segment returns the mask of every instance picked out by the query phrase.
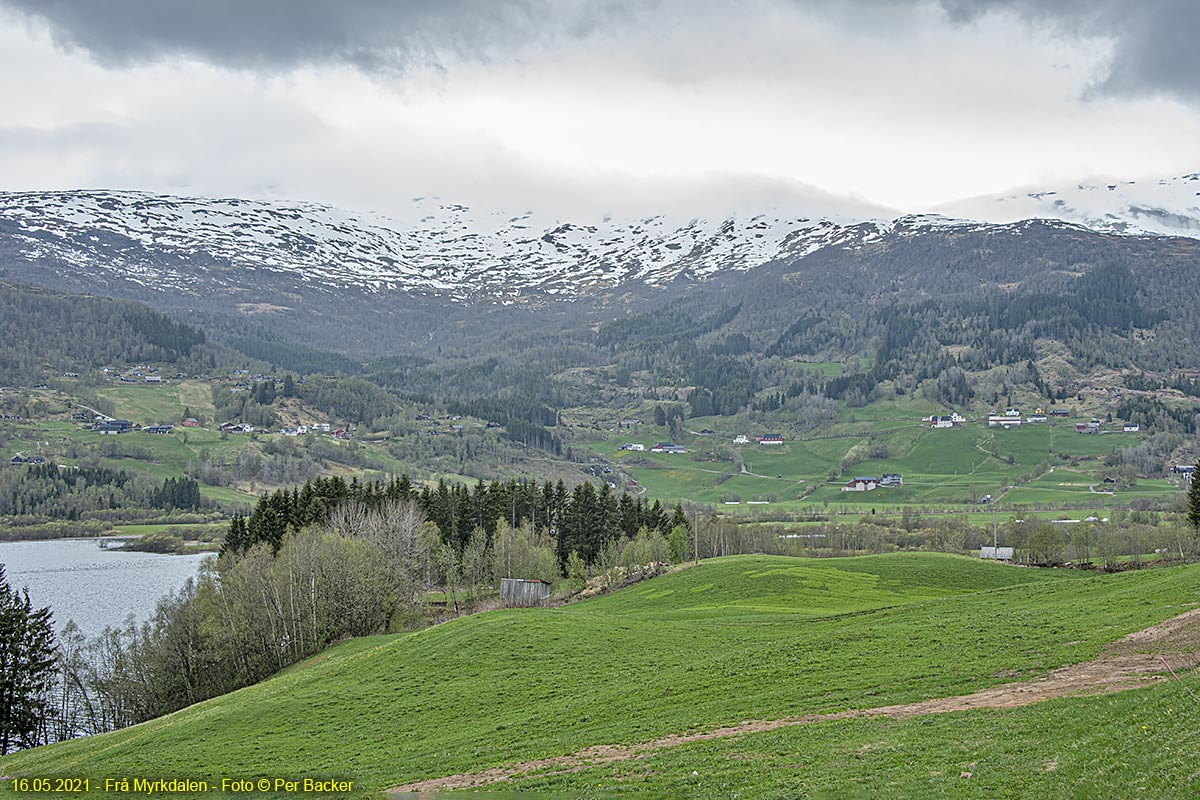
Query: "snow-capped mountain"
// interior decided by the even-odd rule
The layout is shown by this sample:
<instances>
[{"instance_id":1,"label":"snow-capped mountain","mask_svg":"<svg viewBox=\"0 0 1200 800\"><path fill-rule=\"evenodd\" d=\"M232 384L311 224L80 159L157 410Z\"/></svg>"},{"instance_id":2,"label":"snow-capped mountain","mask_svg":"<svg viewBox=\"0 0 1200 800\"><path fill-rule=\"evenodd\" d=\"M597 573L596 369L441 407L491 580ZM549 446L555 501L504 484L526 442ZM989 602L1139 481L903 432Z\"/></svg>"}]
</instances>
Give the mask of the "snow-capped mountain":
<instances>
[{"instance_id":1,"label":"snow-capped mountain","mask_svg":"<svg viewBox=\"0 0 1200 800\"><path fill-rule=\"evenodd\" d=\"M891 233L907 235L926 229L975 225L934 216L907 217L896 220L839 221L765 215L674 221L661 217L576 223L523 214L476 213L464 206L422 198L412 201L412 221L404 223L375 214L356 214L317 204L187 198L118 191L68 191L0 194L0 244L5 252L29 263L60 264L95 273L102 272L150 287L186 291L206 284L233 285L255 272L289 277L305 287L356 287L371 292L392 290L441 295L459 299L537 294L568 297L633 282L654 286L682 277L698 280L729 270L748 270L773 260L801 258L824 247L860 247Z\"/></svg>"},{"instance_id":2,"label":"snow-capped mountain","mask_svg":"<svg viewBox=\"0 0 1200 800\"><path fill-rule=\"evenodd\" d=\"M951 203L937 209L942 213L969 218L1003 222L1032 218L1056 219L1078 224L1099 232L1130 235L1152 235L1200 238L1200 172L1172 178L1146 181L1091 181L1060 189L991 195Z\"/></svg>"},{"instance_id":3,"label":"snow-capped mountain","mask_svg":"<svg viewBox=\"0 0 1200 800\"><path fill-rule=\"evenodd\" d=\"M678 279L698 280L779 261L793 263L827 247L854 250L884 241L930 233L1020 230L1022 221L999 225L937 215L909 215L892 220L814 219L768 214L674 220L663 217L567 221L530 213L500 215L430 198L413 199L403 221L376 214L352 213L319 204L177 197L125 191L83 190L75 191L0 193L0 259L8 268L83 273L93 282L115 279L155 290L195 293L234 291L251 284L274 291L356 289L370 293L399 292L461 300L531 296L575 298L596 290L634 284L661 286ZM1044 192L973 200L953 208L954 213L991 220L1045 217L1111 234L1200 236L1200 174L1144 186L1133 183L1078 187L1068 192Z\"/></svg>"}]
</instances>

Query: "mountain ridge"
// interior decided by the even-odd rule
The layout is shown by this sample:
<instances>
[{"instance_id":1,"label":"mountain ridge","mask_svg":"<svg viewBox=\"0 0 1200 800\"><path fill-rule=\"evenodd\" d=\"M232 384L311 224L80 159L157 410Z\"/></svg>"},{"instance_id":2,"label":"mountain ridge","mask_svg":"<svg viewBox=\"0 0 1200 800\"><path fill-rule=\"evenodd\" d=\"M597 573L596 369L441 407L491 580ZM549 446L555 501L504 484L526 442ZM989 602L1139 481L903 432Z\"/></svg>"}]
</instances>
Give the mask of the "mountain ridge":
<instances>
[{"instance_id":1,"label":"mountain ridge","mask_svg":"<svg viewBox=\"0 0 1200 800\"><path fill-rule=\"evenodd\" d=\"M11 262L46 268L87 271L157 289L187 292L234 291L257 276L305 289L439 296L462 304L485 299L510 304L534 295L570 300L599 290L634 285L661 287L678 280L703 281L720 274L744 272L775 261L797 262L825 248L858 249L888 237L909 237L931 232L1018 231L1032 220L994 223L929 214L904 215L891 220L790 217L768 214L674 220L663 216L581 223L536 215L472 211L468 206L415 197L408 223L373 213L353 213L322 204L224 198L191 198L121 190L0 193L0 256ZM1109 221L1100 232L1125 236L1166 235L1129 224L1119 227ZM1057 219L1053 226L1097 230L1081 221ZM1196 209L1194 236L1200 237L1200 209Z\"/></svg>"}]
</instances>

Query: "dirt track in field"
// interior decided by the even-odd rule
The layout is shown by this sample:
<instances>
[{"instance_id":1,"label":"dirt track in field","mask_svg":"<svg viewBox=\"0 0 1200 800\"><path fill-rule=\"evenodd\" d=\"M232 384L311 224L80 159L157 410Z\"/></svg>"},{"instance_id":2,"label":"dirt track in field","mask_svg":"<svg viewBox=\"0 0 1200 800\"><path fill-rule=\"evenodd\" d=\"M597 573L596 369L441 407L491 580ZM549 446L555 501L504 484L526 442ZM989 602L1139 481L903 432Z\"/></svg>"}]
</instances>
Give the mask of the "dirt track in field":
<instances>
[{"instance_id":1,"label":"dirt track in field","mask_svg":"<svg viewBox=\"0 0 1200 800\"><path fill-rule=\"evenodd\" d=\"M579 771L597 765L640 758L662 749L693 742L720 739L825 721L877 717L897 719L983 708L1015 708L1065 696L1090 696L1132 689L1171 679L1171 670L1177 672L1200 665L1200 607L1112 642L1099 657L1088 662L1064 667L1032 680L999 685L970 694L881 707L788 717L772 720L750 720L734 725L701 732L665 736L639 744L590 746L571 754L523 762L501 767L416 782L390 789L390 793L419 793L479 787L514 779L533 773L549 775Z\"/></svg>"}]
</instances>

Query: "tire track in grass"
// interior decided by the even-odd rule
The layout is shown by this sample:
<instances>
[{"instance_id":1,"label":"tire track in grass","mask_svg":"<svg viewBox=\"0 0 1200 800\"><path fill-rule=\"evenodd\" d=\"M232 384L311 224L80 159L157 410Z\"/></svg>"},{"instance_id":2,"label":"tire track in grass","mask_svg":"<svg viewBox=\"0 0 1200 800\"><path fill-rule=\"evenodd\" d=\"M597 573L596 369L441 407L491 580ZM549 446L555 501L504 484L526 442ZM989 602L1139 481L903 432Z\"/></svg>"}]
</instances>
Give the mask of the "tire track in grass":
<instances>
[{"instance_id":1,"label":"tire track in grass","mask_svg":"<svg viewBox=\"0 0 1200 800\"><path fill-rule=\"evenodd\" d=\"M751 720L707 731L667 735L644 743L593 745L567 755L544 758L489 769L414 782L389 789L388 793L421 793L479 787L533 775L551 775L571 773L599 765L645 757L663 749L699 741L728 738L818 722L877 717L895 719L981 709L1010 709L1068 696L1091 696L1132 689L1171 679L1167 673L1200 666L1200 608L1195 608L1161 623L1133 633L1109 644L1101 655L1091 661L1059 668L1033 680L999 685L968 694L872 708L800 715L772 720ZM1163 659L1164 654L1172 656L1169 663Z\"/></svg>"}]
</instances>

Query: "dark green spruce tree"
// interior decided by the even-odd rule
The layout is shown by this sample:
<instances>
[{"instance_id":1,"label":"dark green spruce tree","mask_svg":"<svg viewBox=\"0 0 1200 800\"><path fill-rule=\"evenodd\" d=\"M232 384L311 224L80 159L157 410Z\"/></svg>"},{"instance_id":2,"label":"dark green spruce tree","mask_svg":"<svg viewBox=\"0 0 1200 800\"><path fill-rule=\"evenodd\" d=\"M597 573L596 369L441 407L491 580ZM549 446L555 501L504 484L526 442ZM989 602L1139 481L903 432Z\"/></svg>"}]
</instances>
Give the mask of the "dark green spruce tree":
<instances>
[{"instance_id":1,"label":"dark green spruce tree","mask_svg":"<svg viewBox=\"0 0 1200 800\"><path fill-rule=\"evenodd\" d=\"M0 756L20 747L31 747L41 743L41 733L45 730L50 706L50 691L56 668L54 636L49 608L34 609L27 592L17 592L8 583L3 565L0 565Z\"/></svg>"},{"instance_id":2,"label":"dark green spruce tree","mask_svg":"<svg viewBox=\"0 0 1200 800\"><path fill-rule=\"evenodd\" d=\"M1188 505L1187 518L1188 524L1192 527L1194 534L1194 539L1200 540L1200 474L1200 461L1196 466L1196 471L1193 473L1188 492Z\"/></svg>"}]
</instances>

